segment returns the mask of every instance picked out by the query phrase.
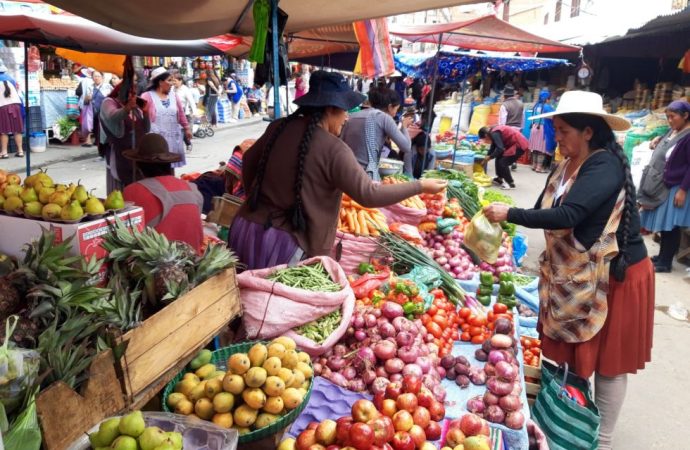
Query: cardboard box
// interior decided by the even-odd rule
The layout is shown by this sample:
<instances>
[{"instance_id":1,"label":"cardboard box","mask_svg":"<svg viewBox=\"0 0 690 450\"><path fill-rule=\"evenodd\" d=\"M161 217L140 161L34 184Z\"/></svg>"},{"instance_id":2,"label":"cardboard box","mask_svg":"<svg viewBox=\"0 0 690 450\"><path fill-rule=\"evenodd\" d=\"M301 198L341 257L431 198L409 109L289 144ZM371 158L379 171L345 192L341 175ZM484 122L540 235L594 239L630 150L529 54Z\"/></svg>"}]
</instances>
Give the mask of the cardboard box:
<instances>
[{"instance_id":1,"label":"cardboard box","mask_svg":"<svg viewBox=\"0 0 690 450\"><path fill-rule=\"evenodd\" d=\"M57 243L62 242L71 236L76 235L72 243L71 254L89 257L94 255L98 258L103 258L107 253L100 245L104 235L109 233L108 221L113 221L112 217L73 224L55 223L19 217L0 215L0 252L22 259L24 255L22 249L25 244L40 237L43 228L53 227L55 230ZM142 231L144 226L144 213L141 207L132 207L116 215L123 221Z\"/></svg>"}]
</instances>

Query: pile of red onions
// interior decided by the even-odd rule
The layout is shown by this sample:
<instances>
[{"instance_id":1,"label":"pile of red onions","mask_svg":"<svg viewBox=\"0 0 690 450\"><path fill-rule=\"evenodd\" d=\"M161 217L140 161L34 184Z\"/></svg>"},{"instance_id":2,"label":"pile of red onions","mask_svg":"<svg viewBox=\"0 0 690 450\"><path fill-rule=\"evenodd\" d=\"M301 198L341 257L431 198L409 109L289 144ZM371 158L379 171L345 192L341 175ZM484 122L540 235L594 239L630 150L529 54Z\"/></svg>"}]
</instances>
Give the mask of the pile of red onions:
<instances>
[{"instance_id":1,"label":"pile of red onions","mask_svg":"<svg viewBox=\"0 0 690 450\"><path fill-rule=\"evenodd\" d=\"M436 232L422 233L422 235L425 240L425 245L429 250L433 259L451 275L457 279L464 280L468 280L472 279L477 269L468 253L461 246L465 235L457 229L447 235L443 235Z\"/></svg>"},{"instance_id":2,"label":"pile of red onions","mask_svg":"<svg viewBox=\"0 0 690 450\"><path fill-rule=\"evenodd\" d=\"M501 273L506 272L510 273L515 272L512 249L510 241L506 239L504 239L498 253L498 258L494 264L489 264L483 261L479 265L478 270L486 272L491 272L494 276L496 281L498 281L498 277Z\"/></svg>"},{"instance_id":3,"label":"pile of red onions","mask_svg":"<svg viewBox=\"0 0 690 450\"><path fill-rule=\"evenodd\" d=\"M419 320L411 321L403 317L403 308L394 302L385 302L381 308L366 307L356 309L347 332L341 341L332 349L313 361L314 371L335 384L356 392L369 391L375 394L384 391L390 381L400 381L404 375L414 375L420 377L425 385L439 401L443 401L446 394L440 383L445 371L439 367L438 348L433 342L433 336L429 334Z\"/></svg>"}]
</instances>

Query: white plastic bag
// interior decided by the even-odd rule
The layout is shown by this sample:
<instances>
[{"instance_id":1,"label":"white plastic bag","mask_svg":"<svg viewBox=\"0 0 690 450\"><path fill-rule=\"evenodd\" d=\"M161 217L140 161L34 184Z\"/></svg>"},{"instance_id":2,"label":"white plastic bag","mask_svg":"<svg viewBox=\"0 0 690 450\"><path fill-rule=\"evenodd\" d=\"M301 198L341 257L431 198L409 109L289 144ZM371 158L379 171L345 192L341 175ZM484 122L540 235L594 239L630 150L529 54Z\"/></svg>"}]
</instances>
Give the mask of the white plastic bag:
<instances>
[{"instance_id":1,"label":"white plastic bag","mask_svg":"<svg viewBox=\"0 0 690 450\"><path fill-rule=\"evenodd\" d=\"M649 145L650 145L651 141L646 141L634 147L632 154L632 160L630 161L631 173L635 187L638 189L644 169L650 162L653 152Z\"/></svg>"}]
</instances>

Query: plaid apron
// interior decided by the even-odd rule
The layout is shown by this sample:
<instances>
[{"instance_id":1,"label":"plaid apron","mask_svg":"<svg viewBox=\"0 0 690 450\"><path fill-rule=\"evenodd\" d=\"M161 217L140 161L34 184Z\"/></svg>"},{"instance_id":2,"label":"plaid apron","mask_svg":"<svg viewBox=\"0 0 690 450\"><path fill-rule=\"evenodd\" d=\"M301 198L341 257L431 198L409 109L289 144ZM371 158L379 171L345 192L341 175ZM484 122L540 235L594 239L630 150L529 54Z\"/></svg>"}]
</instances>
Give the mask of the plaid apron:
<instances>
[{"instance_id":1,"label":"plaid apron","mask_svg":"<svg viewBox=\"0 0 690 450\"><path fill-rule=\"evenodd\" d=\"M555 230L545 230L546 249L540 256L541 275L539 285L540 309L540 320L544 333L552 339L572 343L588 341L600 331L607 317L607 296L609 285L609 267L611 259L618 253L616 234L624 208L625 190L621 189L612 213L600 237L588 251L575 239L573 229ZM541 205L543 209L553 207L556 193L567 164L559 164L545 190ZM561 201L565 198L577 176L577 170L566 185Z\"/></svg>"}]
</instances>

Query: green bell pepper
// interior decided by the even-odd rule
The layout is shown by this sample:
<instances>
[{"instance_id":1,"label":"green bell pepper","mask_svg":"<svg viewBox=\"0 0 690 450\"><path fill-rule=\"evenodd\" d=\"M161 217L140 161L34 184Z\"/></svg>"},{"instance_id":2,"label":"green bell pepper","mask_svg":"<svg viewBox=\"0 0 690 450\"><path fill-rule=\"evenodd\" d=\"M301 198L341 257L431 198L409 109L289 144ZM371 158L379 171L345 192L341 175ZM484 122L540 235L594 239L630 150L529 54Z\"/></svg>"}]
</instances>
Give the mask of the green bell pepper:
<instances>
[{"instance_id":1,"label":"green bell pepper","mask_svg":"<svg viewBox=\"0 0 690 450\"><path fill-rule=\"evenodd\" d=\"M375 268L372 264L368 263L360 263L358 267L358 272L361 276L362 275L369 273L373 273L372 274L376 273L376 269Z\"/></svg>"},{"instance_id":2,"label":"green bell pepper","mask_svg":"<svg viewBox=\"0 0 690 450\"><path fill-rule=\"evenodd\" d=\"M477 295L477 301L484 306L489 306L491 302L491 296L489 295L485 295L479 294L481 295Z\"/></svg>"},{"instance_id":3,"label":"green bell pepper","mask_svg":"<svg viewBox=\"0 0 690 450\"><path fill-rule=\"evenodd\" d=\"M480 275L480 284L486 286L492 286L494 281L493 274L490 272L481 272Z\"/></svg>"},{"instance_id":4,"label":"green bell pepper","mask_svg":"<svg viewBox=\"0 0 690 450\"><path fill-rule=\"evenodd\" d=\"M513 281L513 277L511 273L509 272L502 272L499 276L499 281L504 282L511 282Z\"/></svg>"},{"instance_id":5,"label":"green bell pepper","mask_svg":"<svg viewBox=\"0 0 690 450\"><path fill-rule=\"evenodd\" d=\"M492 295L493 291L493 286L491 285L488 286L484 285L480 285L477 291L478 294L481 295Z\"/></svg>"},{"instance_id":6,"label":"green bell pepper","mask_svg":"<svg viewBox=\"0 0 690 450\"><path fill-rule=\"evenodd\" d=\"M497 301L500 303L504 304L510 309L511 309L517 306L517 300L515 296L513 295L503 295L498 297Z\"/></svg>"},{"instance_id":7,"label":"green bell pepper","mask_svg":"<svg viewBox=\"0 0 690 450\"><path fill-rule=\"evenodd\" d=\"M500 284L499 292L501 295L510 296L515 294L515 287L513 283L508 281L501 281Z\"/></svg>"}]
</instances>

